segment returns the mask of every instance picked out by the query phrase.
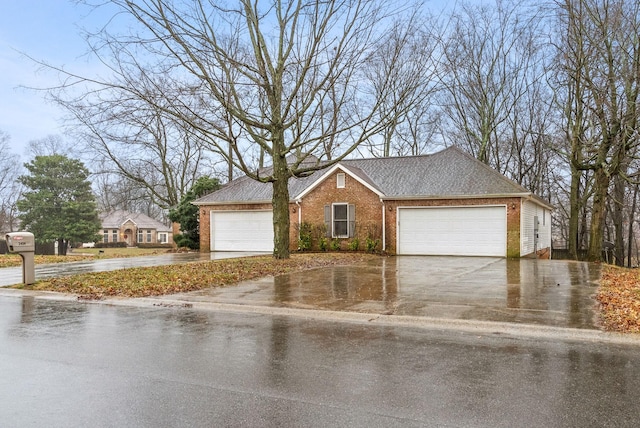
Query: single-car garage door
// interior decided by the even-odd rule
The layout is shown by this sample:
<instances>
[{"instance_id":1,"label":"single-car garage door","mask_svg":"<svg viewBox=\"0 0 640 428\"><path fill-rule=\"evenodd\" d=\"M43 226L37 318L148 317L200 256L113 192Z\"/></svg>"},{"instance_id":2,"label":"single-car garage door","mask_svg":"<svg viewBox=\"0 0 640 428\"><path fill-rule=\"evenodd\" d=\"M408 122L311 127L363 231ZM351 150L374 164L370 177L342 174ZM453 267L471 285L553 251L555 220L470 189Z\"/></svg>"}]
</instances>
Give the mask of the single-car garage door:
<instances>
[{"instance_id":1,"label":"single-car garage door","mask_svg":"<svg viewBox=\"0 0 640 428\"><path fill-rule=\"evenodd\" d=\"M273 251L274 239L273 230L272 211L211 211L211 251Z\"/></svg>"},{"instance_id":2,"label":"single-car garage door","mask_svg":"<svg viewBox=\"0 0 640 428\"><path fill-rule=\"evenodd\" d=\"M476 206L474 207L460 207L398 208L398 254L411 255L449 255L472 256L505 256L507 243L506 220L506 206Z\"/></svg>"}]
</instances>

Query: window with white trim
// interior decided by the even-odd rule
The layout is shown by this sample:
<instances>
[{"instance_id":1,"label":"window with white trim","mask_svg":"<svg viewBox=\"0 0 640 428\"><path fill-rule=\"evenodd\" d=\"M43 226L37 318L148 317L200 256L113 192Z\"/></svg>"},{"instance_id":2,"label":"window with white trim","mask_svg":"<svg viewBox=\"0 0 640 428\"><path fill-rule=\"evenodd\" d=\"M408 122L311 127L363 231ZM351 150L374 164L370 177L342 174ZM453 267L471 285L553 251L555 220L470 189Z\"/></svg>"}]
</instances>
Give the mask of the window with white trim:
<instances>
[{"instance_id":1,"label":"window with white trim","mask_svg":"<svg viewBox=\"0 0 640 428\"><path fill-rule=\"evenodd\" d=\"M333 203L335 204L325 206L325 225L327 229L327 236L334 238L349 238L355 236L355 205L346 203Z\"/></svg>"},{"instance_id":2,"label":"window with white trim","mask_svg":"<svg viewBox=\"0 0 640 428\"><path fill-rule=\"evenodd\" d=\"M345 173L338 173L337 176L337 188L345 188L346 178Z\"/></svg>"},{"instance_id":3,"label":"window with white trim","mask_svg":"<svg viewBox=\"0 0 640 428\"><path fill-rule=\"evenodd\" d=\"M118 242L118 230L113 230L112 233L112 242Z\"/></svg>"},{"instance_id":4,"label":"window with white trim","mask_svg":"<svg viewBox=\"0 0 640 428\"><path fill-rule=\"evenodd\" d=\"M161 243L166 244L168 241L168 234L166 233L159 233L158 236L158 242Z\"/></svg>"},{"instance_id":5,"label":"window with white trim","mask_svg":"<svg viewBox=\"0 0 640 428\"><path fill-rule=\"evenodd\" d=\"M109 238L108 230L104 230L103 233L103 242L107 243Z\"/></svg>"},{"instance_id":6,"label":"window with white trim","mask_svg":"<svg viewBox=\"0 0 640 428\"><path fill-rule=\"evenodd\" d=\"M152 241L152 232L151 230L147 230L147 243L151 243Z\"/></svg>"},{"instance_id":7,"label":"window with white trim","mask_svg":"<svg viewBox=\"0 0 640 428\"><path fill-rule=\"evenodd\" d=\"M138 229L137 236L137 243L142 243L143 241L143 231L142 229Z\"/></svg>"}]
</instances>

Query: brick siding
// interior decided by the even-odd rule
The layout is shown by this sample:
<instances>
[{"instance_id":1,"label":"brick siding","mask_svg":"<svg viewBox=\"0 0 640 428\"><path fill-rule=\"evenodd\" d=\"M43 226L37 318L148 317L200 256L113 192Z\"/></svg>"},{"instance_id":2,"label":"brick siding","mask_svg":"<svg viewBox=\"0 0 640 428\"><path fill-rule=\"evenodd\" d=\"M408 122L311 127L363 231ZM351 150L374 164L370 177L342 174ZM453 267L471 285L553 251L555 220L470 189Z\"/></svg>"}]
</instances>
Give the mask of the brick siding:
<instances>
[{"instance_id":1,"label":"brick siding","mask_svg":"<svg viewBox=\"0 0 640 428\"><path fill-rule=\"evenodd\" d=\"M359 249L363 249L368 228L373 225L382 235L383 207L385 211L386 245L385 251L389 254L395 254L397 250L396 245L397 207L413 207L503 205L507 207L507 257L520 257L520 221L521 197L463 199L405 200L387 200L383 203L377 194L354 178L346 173L345 188L337 188L337 174L342 171L337 170L306 195L299 205L293 203L289 205L290 225L290 248L295 251L298 247L298 224L300 220L318 228L324 226L324 207L333 203L346 203L355 205L356 235L361 243ZM221 206L200 206L200 247L203 252L210 252L210 210L257 210L272 209L271 204L234 204ZM352 238L341 239L343 250ZM317 238L313 238L312 249L318 248Z\"/></svg>"}]
</instances>

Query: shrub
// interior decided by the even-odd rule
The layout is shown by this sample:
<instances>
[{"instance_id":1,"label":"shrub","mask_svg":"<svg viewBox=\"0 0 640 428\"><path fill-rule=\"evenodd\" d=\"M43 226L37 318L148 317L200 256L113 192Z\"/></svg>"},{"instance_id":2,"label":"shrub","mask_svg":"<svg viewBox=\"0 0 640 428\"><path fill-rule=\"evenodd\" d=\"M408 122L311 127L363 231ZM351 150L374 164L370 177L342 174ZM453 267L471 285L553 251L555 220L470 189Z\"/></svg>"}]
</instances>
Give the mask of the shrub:
<instances>
[{"instance_id":1,"label":"shrub","mask_svg":"<svg viewBox=\"0 0 640 428\"><path fill-rule=\"evenodd\" d=\"M137 246L139 248L160 248L171 249L175 247L171 244L167 243L138 243Z\"/></svg>"},{"instance_id":2,"label":"shrub","mask_svg":"<svg viewBox=\"0 0 640 428\"><path fill-rule=\"evenodd\" d=\"M360 242L358 238L353 238L348 245L349 249L352 251L357 251L359 248Z\"/></svg>"},{"instance_id":3,"label":"shrub","mask_svg":"<svg viewBox=\"0 0 640 428\"><path fill-rule=\"evenodd\" d=\"M176 234L173 239L179 249L180 248L199 249L199 242L194 241L191 237L186 234Z\"/></svg>"},{"instance_id":4,"label":"shrub","mask_svg":"<svg viewBox=\"0 0 640 428\"><path fill-rule=\"evenodd\" d=\"M299 239L298 240L298 249L301 251L307 251L311 249L312 243L312 230L313 228L311 224L306 222L301 223L297 225Z\"/></svg>"},{"instance_id":5,"label":"shrub","mask_svg":"<svg viewBox=\"0 0 640 428\"><path fill-rule=\"evenodd\" d=\"M334 238L331 242L330 247L332 251L339 251L341 248L341 242L338 238Z\"/></svg>"},{"instance_id":6,"label":"shrub","mask_svg":"<svg viewBox=\"0 0 640 428\"><path fill-rule=\"evenodd\" d=\"M328 247L328 239L324 236L319 239L319 249L322 251L327 251Z\"/></svg>"},{"instance_id":7,"label":"shrub","mask_svg":"<svg viewBox=\"0 0 640 428\"><path fill-rule=\"evenodd\" d=\"M376 249L380 242L380 239L374 239L370 237L366 237L366 250L371 253L376 251Z\"/></svg>"},{"instance_id":8,"label":"shrub","mask_svg":"<svg viewBox=\"0 0 640 428\"><path fill-rule=\"evenodd\" d=\"M125 248L127 247L127 243L123 241L121 242L100 242L96 243L94 248Z\"/></svg>"}]
</instances>

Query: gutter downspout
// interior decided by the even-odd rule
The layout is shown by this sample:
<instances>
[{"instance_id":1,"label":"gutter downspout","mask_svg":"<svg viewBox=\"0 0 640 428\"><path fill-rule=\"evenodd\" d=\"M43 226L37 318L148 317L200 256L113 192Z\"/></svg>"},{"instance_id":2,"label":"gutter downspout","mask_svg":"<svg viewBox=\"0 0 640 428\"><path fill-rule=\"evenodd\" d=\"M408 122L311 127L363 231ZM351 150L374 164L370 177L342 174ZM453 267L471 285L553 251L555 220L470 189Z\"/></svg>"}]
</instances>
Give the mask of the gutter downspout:
<instances>
[{"instance_id":1,"label":"gutter downspout","mask_svg":"<svg viewBox=\"0 0 640 428\"><path fill-rule=\"evenodd\" d=\"M384 200L381 199L382 207L382 251L386 253L386 208Z\"/></svg>"}]
</instances>

